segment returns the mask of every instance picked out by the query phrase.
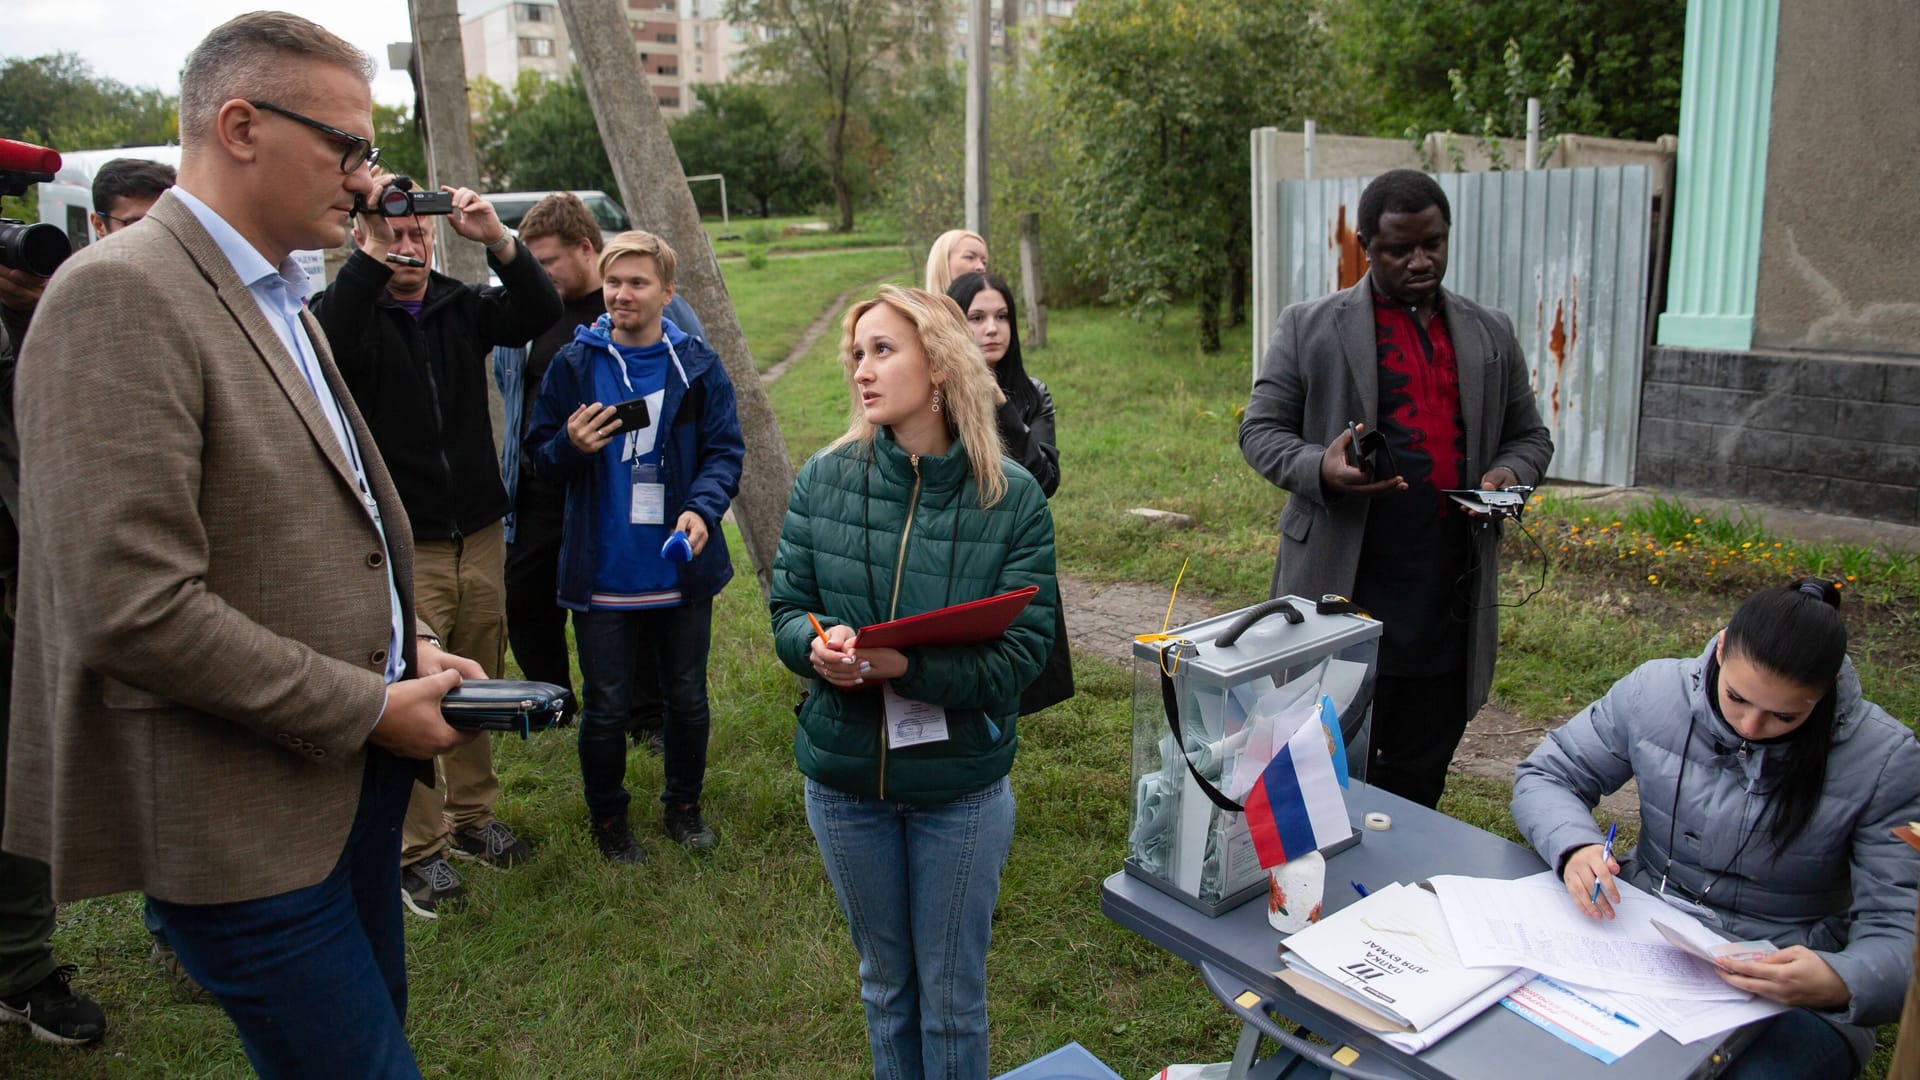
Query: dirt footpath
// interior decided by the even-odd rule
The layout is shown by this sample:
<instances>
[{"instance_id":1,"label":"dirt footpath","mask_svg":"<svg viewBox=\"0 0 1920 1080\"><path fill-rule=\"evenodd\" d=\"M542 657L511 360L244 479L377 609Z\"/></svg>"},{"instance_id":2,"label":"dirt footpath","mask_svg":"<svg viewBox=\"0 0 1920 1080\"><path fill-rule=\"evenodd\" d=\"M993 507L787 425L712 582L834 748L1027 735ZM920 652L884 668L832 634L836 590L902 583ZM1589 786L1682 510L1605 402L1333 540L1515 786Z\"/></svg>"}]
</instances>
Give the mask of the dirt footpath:
<instances>
[{"instance_id":1,"label":"dirt footpath","mask_svg":"<svg viewBox=\"0 0 1920 1080\"><path fill-rule=\"evenodd\" d=\"M1167 594L1163 587L1128 584L1097 585L1063 574L1058 580L1066 608L1070 642L1078 652L1096 654L1131 667L1133 635L1160 630L1167 612ZM1512 784L1515 766L1536 747L1550 727L1527 721L1489 704L1471 722L1455 755L1451 772ZM1603 810L1625 823L1638 824L1637 793L1632 783L1601 802ZM1184 626L1218 613L1213 607L1181 596L1175 601L1171 626Z\"/></svg>"}]
</instances>

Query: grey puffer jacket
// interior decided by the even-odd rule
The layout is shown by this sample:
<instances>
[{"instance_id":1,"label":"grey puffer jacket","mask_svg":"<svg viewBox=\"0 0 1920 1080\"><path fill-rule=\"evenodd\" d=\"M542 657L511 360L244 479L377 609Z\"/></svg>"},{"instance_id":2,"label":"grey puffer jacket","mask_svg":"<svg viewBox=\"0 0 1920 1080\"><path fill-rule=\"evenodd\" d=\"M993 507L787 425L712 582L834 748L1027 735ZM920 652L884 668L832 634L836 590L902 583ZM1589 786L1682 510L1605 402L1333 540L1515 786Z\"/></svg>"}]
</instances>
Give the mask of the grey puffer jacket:
<instances>
[{"instance_id":1,"label":"grey puffer jacket","mask_svg":"<svg viewBox=\"0 0 1920 1080\"><path fill-rule=\"evenodd\" d=\"M1804 945L1821 955L1852 991L1847 1007L1819 1014L1840 1028L1862 1062L1872 1055L1872 1026L1897 1019L1910 973L1919 856L1889 829L1920 817L1920 748L1913 731L1864 698L1851 661L1843 663L1825 789L1808 826L1783 850L1776 850L1767 829L1767 797L1777 784L1781 747L1743 742L1710 705L1707 669L1718 637L1697 658L1650 661L1615 684L1606 695L1553 732L1518 766L1511 810L1517 826L1538 853L1558 870L1573 849L1605 841L1590 814L1600 797L1637 778L1641 819L1640 843L1620 860L1625 879L1652 893L1665 875L1691 899L1712 888L1705 902L1720 915L1720 930L1735 939L1767 939L1780 946ZM1683 751L1688 759L1683 791L1676 792Z\"/></svg>"}]
</instances>

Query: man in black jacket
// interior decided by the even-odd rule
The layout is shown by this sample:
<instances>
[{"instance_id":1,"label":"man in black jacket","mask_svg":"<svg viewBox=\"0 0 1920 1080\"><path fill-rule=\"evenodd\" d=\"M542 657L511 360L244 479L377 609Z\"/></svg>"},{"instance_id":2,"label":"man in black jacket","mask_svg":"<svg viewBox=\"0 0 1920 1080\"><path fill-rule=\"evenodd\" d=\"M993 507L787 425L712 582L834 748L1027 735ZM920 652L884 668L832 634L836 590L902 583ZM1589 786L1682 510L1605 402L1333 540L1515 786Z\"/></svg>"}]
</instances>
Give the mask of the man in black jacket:
<instances>
[{"instance_id":1,"label":"man in black jacket","mask_svg":"<svg viewBox=\"0 0 1920 1080\"><path fill-rule=\"evenodd\" d=\"M549 277L499 220L492 206L469 188L442 188L452 196L451 228L462 238L484 244L500 287L472 286L433 271L434 228L419 217L386 218L362 212L353 233L358 248L313 307L334 349L337 362L387 464L411 522L415 546L415 603L420 618L442 635L446 647L478 661L490 677L499 677L504 661L505 622L503 518L510 507L497 464L488 400L488 359L493 346L522 344L560 317L561 303ZM402 898L409 911L430 918L464 900L464 885L445 857L450 852L502 867L525 860L531 849L491 813L499 788L486 739L477 739L440 757L440 784L415 786L403 829Z\"/></svg>"}]
</instances>

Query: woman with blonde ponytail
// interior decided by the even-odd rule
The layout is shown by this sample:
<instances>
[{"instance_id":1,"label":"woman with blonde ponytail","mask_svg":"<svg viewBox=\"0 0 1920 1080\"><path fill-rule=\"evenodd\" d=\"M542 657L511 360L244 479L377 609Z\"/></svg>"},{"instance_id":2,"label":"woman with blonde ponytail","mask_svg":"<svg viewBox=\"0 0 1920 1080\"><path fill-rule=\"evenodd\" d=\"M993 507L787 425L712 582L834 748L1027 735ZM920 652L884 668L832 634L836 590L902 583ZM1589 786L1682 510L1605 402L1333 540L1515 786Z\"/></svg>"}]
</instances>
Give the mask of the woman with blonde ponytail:
<instances>
[{"instance_id":1,"label":"woman with blonde ponytail","mask_svg":"<svg viewBox=\"0 0 1920 1080\"><path fill-rule=\"evenodd\" d=\"M1008 777L1015 754L1019 698L1049 656L1057 608L1052 521L1040 486L1024 469L1002 467L994 378L952 299L920 290L885 287L846 315L840 354L853 401L848 431L803 465L795 482L775 564L770 607L777 653L791 670L813 680L798 712L794 755L805 780L808 818L856 946L876 1078L982 1080L987 1076L986 955L1000 875L1013 838L1013 799ZM1040 590L1000 639L967 646L861 648L857 628L1027 587ZM889 721L912 710L921 717L922 739L908 743Z\"/></svg>"}]
</instances>

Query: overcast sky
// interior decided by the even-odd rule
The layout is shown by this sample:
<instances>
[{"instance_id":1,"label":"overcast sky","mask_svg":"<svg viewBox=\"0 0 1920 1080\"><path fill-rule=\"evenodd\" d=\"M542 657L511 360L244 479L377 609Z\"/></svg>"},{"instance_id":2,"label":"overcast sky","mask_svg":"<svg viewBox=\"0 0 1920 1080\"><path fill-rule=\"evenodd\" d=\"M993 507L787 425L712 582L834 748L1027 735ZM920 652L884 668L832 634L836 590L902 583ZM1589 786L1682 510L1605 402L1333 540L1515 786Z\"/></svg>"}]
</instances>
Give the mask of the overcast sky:
<instances>
[{"instance_id":1,"label":"overcast sky","mask_svg":"<svg viewBox=\"0 0 1920 1080\"><path fill-rule=\"evenodd\" d=\"M411 104L412 88L404 72L392 73L387 62L387 44L411 39L406 0L139 0L6 0L5 35L0 40L0 60L66 51L79 54L97 74L134 86L156 86L169 93L178 93L178 75L187 53L212 29L235 15L270 6L312 19L371 54L381 70L373 85L374 99L391 104Z\"/></svg>"}]
</instances>

